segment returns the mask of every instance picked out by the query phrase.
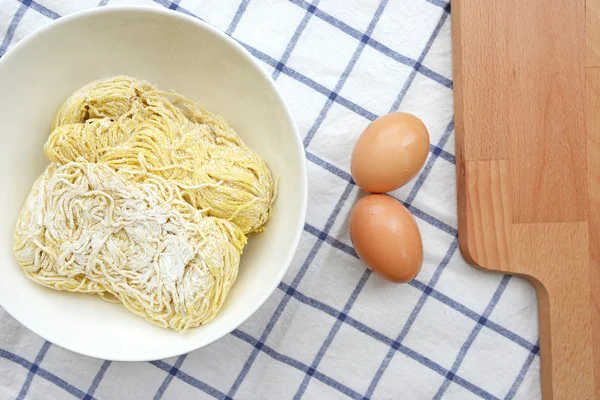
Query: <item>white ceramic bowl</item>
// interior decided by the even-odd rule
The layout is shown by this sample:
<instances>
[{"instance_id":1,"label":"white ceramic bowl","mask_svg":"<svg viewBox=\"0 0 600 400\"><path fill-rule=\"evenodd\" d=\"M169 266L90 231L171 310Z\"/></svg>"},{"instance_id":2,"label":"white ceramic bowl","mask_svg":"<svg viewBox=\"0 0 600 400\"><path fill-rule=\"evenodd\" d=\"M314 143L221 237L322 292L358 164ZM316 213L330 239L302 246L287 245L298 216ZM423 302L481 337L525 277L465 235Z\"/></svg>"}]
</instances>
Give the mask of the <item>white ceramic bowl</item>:
<instances>
[{"instance_id":1,"label":"white ceramic bowl","mask_svg":"<svg viewBox=\"0 0 600 400\"><path fill-rule=\"evenodd\" d=\"M307 184L304 153L301 139L288 109L274 87L274 83L245 49L221 32L200 21L175 12L152 8L110 7L91 10L62 18L19 43L0 60L0 242L0 305L21 323L50 342L79 353L104 359L134 361L161 359L185 353L203 347L232 331L258 309L279 284L296 250L304 223L307 194ZM238 278L220 312L210 323L182 334L153 326L120 305L107 303L95 296L54 291L30 281L21 270L13 255L13 228L23 203L34 181L49 163L42 150L55 115L62 102L76 89L91 81L122 74L149 81L163 89L177 91L227 119L249 146L265 159L273 174L280 178L280 191L266 232L251 237L242 257Z\"/></svg>"}]
</instances>

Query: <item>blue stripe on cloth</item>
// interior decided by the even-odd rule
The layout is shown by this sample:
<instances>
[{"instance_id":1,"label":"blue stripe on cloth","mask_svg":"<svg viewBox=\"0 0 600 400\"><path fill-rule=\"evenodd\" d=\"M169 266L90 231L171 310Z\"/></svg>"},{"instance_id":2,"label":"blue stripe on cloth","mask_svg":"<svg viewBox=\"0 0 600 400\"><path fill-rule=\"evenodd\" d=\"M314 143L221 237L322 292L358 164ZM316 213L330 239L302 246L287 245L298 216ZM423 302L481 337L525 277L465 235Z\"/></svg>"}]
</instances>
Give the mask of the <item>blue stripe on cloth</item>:
<instances>
[{"instance_id":1,"label":"blue stripe on cloth","mask_svg":"<svg viewBox=\"0 0 600 400\"><path fill-rule=\"evenodd\" d=\"M311 151L306 151L306 158L310 161L319 166L350 183L355 184L351 175L345 171L331 164L310 152Z\"/></svg>"},{"instance_id":2,"label":"blue stripe on cloth","mask_svg":"<svg viewBox=\"0 0 600 400\"><path fill-rule=\"evenodd\" d=\"M428 367L443 377L447 376L449 371L438 364L414 351L401 344L398 344L399 350L402 353ZM457 375L454 375L453 381L462 387L483 398L493 400L498 399L490 393L481 388L480 388Z\"/></svg>"},{"instance_id":3,"label":"blue stripe on cloth","mask_svg":"<svg viewBox=\"0 0 600 400\"><path fill-rule=\"evenodd\" d=\"M169 0L153 0L154 2L163 6L164 7L174 11L179 11L185 14L185 10L179 8L179 2L176 0L171 1Z\"/></svg>"},{"instance_id":4,"label":"blue stripe on cloth","mask_svg":"<svg viewBox=\"0 0 600 400\"><path fill-rule=\"evenodd\" d=\"M16 399L19 400L23 400L26 396L36 372L48 351L51 345L48 341L44 341L44 342L34 361L32 366L22 387L21 390Z\"/></svg>"},{"instance_id":5,"label":"blue stripe on cloth","mask_svg":"<svg viewBox=\"0 0 600 400\"><path fill-rule=\"evenodd\" d=\"M361 32L318 8L313 11L315 16L335 27L358 40L362 41L365 35ZM391 58L403 64L413 68L417 65L417 61L401 54L384 45L371 37L367 34L368 38L366 44L374 49ZM423 75L451 89L453 85L451 80L437 73L422 65L417 70ZM288 0L306 10L310 7L310 4L304 0Z\"/></svg>"},{"instance_id":6,"label":"blue stripe on cloth","mask_svg":"<svg viewBox=\"0 0 600 400\"><path fill-rule=\"evenodd\" d=\"M61 378L38 366L35 370L35 374L71 394L77 398L82 399L86 398L86 393L68 383ZM31 370L34 364L20 356L6 350L0 348L0 357L13 362L27 369Z\"/></svg>"},{"instance_id":7,"label":"blue stripe on cloth","mask_svg":"<svg viewBox=\"0 0 600 400\"><path fill-rule=\"evenodd\" d=\"M526 360L518 374L510 389L505 398L505 400L512 400L516 394L522 383L535 357L540 353L532 351L529 354ZM536 345L539 349L539 339Z\"/></svg>"},{"instance_id":8,"label":"blue stripe on cloth","mask_svg":"<svg viewBox=\"0 0 600 400\"><path fill-rule=\"evenodd\" d=\"M461 348L448 374L434 397L434 400L440 400L450 385L455 375L460 367L473 343L490 315L502 296L510 280L509 276L505 275L502 279L492 298L484 311L483 315L479 321L478 321Z\"/></svg>"},{"instance_id":9,"label":"blue stripe on cloth","mask_svg":"<svg viewBox=\"0 0 600 400\"><path fill-rule=\"evenodd\" d=\"M324 241L333 247L338 249L351 256L355 258L359 258L354 248L340 241L332 236L325 234L313 226L305 222L304 230L309 233L317 237L325 236Z\"/></svg>"},{"instance_id":10,"label":"blue stripe on cloth","mask_svg":"<svg viewBox=\"0 0 600 400\"><path fill-rule=\"evenodd\" d=\"M91 400L94 394L102 380L106 372L111 364L111 361L109 361L105 360L102 364L99 370L93 380L90 386L84 399L85 400Z\"/></svg>"},{"instance_id":11,"label":"blue stripe on cloth","mask_svg":"<svg viewBox=\"0 0 600 400\"><path fill-rule=\"evenodd\" d=\"M319 237L310 251L293 281L291 286L295 289L299 285L307 270L324 242L320 237ZM286 293L265 328L259 340L261 343L265 343L275 325L290 299L290 295ZM328 220L323 231L324 234L328 234L343 206L355 186L348 183L343 193ZM254 349L243 366L228 395L233 397L247 374L258 354L258 350Z\"/></svg>"},{"instance_id":12,"label":"blue stripe on cloth","mask_svg":"<svg viewBox=\"0 0 600 400\"><path fill-rule=\"evenodd\" d=\"M311 365L311 372L317 369L331 343L334 339L355 302L371 274L370 270L366 269L364 272L359 281L345 305L342 311L338 316L333 326L315 357ZM300 400L307 388L312 375L305 372L305 376L294 396L294 400Z\"/></svg>"},{"instance_id":13,"label":"blue stripe on cloth","mask_svg":"<svg viewBox=\"0 0 600 400\"><path fill-rule=\"evenodd\" d=\"M245 43L238 39L234 38L239 43L249 51L253 56L293 79L304 84L314 90L348 109L365 118L372 121L379 116L352 102L344 97L320 84L295 70L289 67L283 62L277 60L257 49ZM454 156L444 151L441 157L455 164ZM415 68L416 61L406 58L405 64ZM427 76L426 70L422 65L417 71ZM445 86L452 87L452 82L448 79L446 82L442 82ZM389 55L393 58L401 56L396 54L390 50ZM307 10L311 5L307 3Z\"/></svg>"},{"instance_id":14,"label":"blue stripe on cloth","mask_svg":"<svg viewBox=\"0 0 600 400\"><path fill-rule=\"evenodd\" d=\"M379 5L364 35L363 34L354 53L338 81L332 93L328 98L316 121L309 130L304 140L304 147L307 148L327 115L335 99L347 80L348 77L356 64L366 45L366 42L362 40L363 35L369 37L372 33L384 9L388 2L388 0L382 0ZM311 12L315 12L311 7Z\"/></svg>"},{"instance_id":15,"label":"blue stripe on cloth","mask_svg":"<svg viewBox=\"0 0 600 400\"><path fill-rule=\"evenodd\" d=\"M442 376L446 377L449 371L433 361L417 352L370 328L363 324L358 323L357 329L393 347L398 351L432 370ZM308 371L308 366L296 360L276 352L276 351L253 338L249 335L245 334L245 338L239 336L243 334L238 328L231 334L242 339L265 353L275 359L298 369L304 372ZM366 398L353 391L348 392L349 389L316 370L310 371L315 378L337 390L354 398ZM454 379L455 382L466 389L485 398L496 399L494 396L457 375ZM344 321L352 321L357 324L357 321L347 316ZM331 309L329 306L319 303L326 309ZM337 313L336 318L341 314Z\"/></svg>"},{"instance_id":16,"label":"blue stripe on cloth","mask_svg":"<svg viewBox=\"0 0 600 400\"><path fill-rule=\"evenodd\" d=\"M363 396L339 382L318 371L312 369L307 365L297 360L282 354L262 342L257 340L239 329L235 329L232 333L233 336L253 346L257 351L261 351L270 357L276 360L293 367L301 371L306 373L310 372L314 378L331 387L351 398L359 400L363 400Z\"/></svg>"},{"instance_id":17,"label":"blue stripe on cloth","mask_svg":"<svg viewBox=\"0 0 600 400\"><path fill-rule=\"evenodd\" d=\"M523 338L491 321L485 317L473 311L442 294L431 287L417 280L413 280L409 284L435 299L452 308L464 315L479 323L480 326L484 326L523 347L531 352L531 359L539 354L539 346L532 344ZM340 317L341 313L333 308L319 301L306 296L282 282L278 288L283 291L291 295L299 301L322 311L346 323L360 331L368 335L389 345L394 341L385 337L376 331L370 328L349 316ZM351 247L342 243L328 235L326 235L325 241L329 243L337 243L331 245L333 246L357 258L359 258ZM305 224L305 231L312 234L317 237L322 237L323 233L309 224ZM475 390L476 386L472 384L471 388ZM524 372L530 367L527 365ZM522 382L523 377L519 378Z\"/></svg>"},{"instance_id":18,"label":"blue stripe on cloth","mask_svg":"<svg viewBox=\"0 0 600 400\"><path fill-rule=\"evenodd\" d=\"M349 173L326 161L309 151L305 151L307 160L319 166L350 183L355 184L355 183L352 177ZM430 149L432 156L419 176L409 196L406 201L407 203L411 203L416 195L415 188L420 188L422 185L424 180L432 168L435 157L441 157L441 152L434 150L440 148L431 144ZM448 126L440 141L445 143L452 132L454 127L453 119ZM426 175L423 178L422 176L426 171Z\"/></svg>"},{"instance_id":19,"label":"blue stripe on cloth","mask_svg":"<svg viewBox=\"0 0 600 400\"><path fill-rule=\"evenodd\" d=\"M180 12L189 16L196 17L194 18L201 19L189 11L179 5L179 0L172 1L168 0L153 0L154 2L167 8L171 10Z\"/></svg>"},{"instance_id":20,"label":"blue stripe on cloth","mask_svg":"<svg viewBox=\"0 0 600 400\"><path fill-rule=\"evenodd\" d=\"M426 357L372 328L348 315L343 320L343 322L363 333L389 346L394 348L401 353L446 378L449 371ZM283 291L290 294L297 300L316 309L320 310L330 315L335 318L339 318L341 313L330 306L325 304L318 300L309 297L301 293L282 282L278 288ZM455 382L474 393L494 398L482 389L457 375L454 379Z\"/></svg>"},{"instance_id":21,"label":"blue stripe on cloth","mask_svg":"<svg viewBox=\"0 0 600 400\"><path fill-rule=\"evenodd\" d=\"M0 46L0 57L2 57L6 52L14 36L15 31L24 15L26 10L30 8L47 17L54 20L61 16L57 13L40 4L33 0L17 0L21 3L9 25L8 29Z\"/></svg>"},{"instance_id":22,"label":"blue stripe on cloth","mask_svg":"<svg viewBox=\"0 0 600 400\"><path fill-rule=\"evenodd\" d=\"M357 321L347 315L346 307L340 312L316 300L304 296L295 289L312 260L322 245L326 243L350 255L357 257L354 249L329 235L329 230L352 190L353 181L349 174L342 170L313 155L307 157L313 162L349 182L322 232L307 223L303 229L318 238L305 263L290 286L282 283L278 287L285 292L287 298L293 297L297 300L321 310L336 318L336 324L346 323L395 349L484 398L495 398L495 397L416 352ZM373 39L369 35L361 33L304 1L298 0L290 0L294 3L367 45L399 62L412 67L411 75L421 74L451 89L452 81L422 66L422 60L413 60L390 49ZM376 119L376 115L338 95L339 89L332 91L302 75L285 65L286 57L279 61L242 43L255 56L290 77L308 86L329 99L370 120ZM244 340L271 357L301 370L309 380L311 376L353 398L362 398L361 395L323 374L315 368L308 366L279 353L257 340L246 335ZM516 393L531 363L539 353L539 346L532 344L510 331L484 318L482 323L477 325L487 327L530 350L527 360L509 393ZM105 362L101 367L89 391L85 394L42 368L38 367L34 373L55 384L77 397L87 399L93 399L93 394L111 362ZM172 367L162 360L151 363L168 373L171 378L175 376L193 386L216 398L232 399L220 391L180 371L176 365ZM430 286L418 281L412 281L412 287L477 321L482 321L482 316L442 294ZM456 237L456 230L410 204L416 195L407 199L405 204L416 216ZM32 0L18 0L49 18L59 18L58 14ZM439 157L455 164L455 156L443 150L445 142L438 146L431 145L432 158ZM0 350L0 355L30 369L38 363L31 363L11 353ZM180 6L178 1L154 0L158 4L199 18ZM232 33L240 20L249 2L244 0L238 9L230 27ZM441 0L425 0L432 4L439 6L450 12L449 4ZM4 52L12 39L5 37L0 49L8 39ZM361 285L357 285L358 289L349 300L359 295ZM368 278L368 271L361 280ZM291 54L293 46L288 45ZM299 29L298 37L304 28ZM328 347L327 340L323 348Z\"/></svg>"},{"instance_id":23,"label":"blue stripe on cloth","mask_svg":"<svg viewBox=\"0 0 600 400\"><path fill-rule=\"evenodd\" d=\"M449 162L454 165L456 164L456 160L454 155L436 146L432 145L430 145L430 152Z\"/></svg>"},{"instance_id":24,"label":"blue stripe on cloth","mask_svg":"<svg viewBox=\"0 0 600 400\"><path fill-rule=\"evenodd\" d=\"M480 321L482 316L474 311L450 298L417 279L407 283L419 290L428 294L434 299L451 308L459 312L465 316L475 321ZM490 320L487 320L483 326L510 340L527 350L535 354L539 354L539 346L533 344L522 337ZM325 234L316 228L309 224L305 224L305 231L317 237L321 237L325 236L324 240L333 247L338 249L358 259L358 256L352 247L327 234Z\"/></svg>"},{"instance_id":25,"label":"blue stripe on cloth","mask_svg":"<svg viewBox=\"0 0 600 400\"><path fill-rule=\"evenodd\" d=\"M173 373L177 378L186 383L192 386L217 399L228 399L226 394L211 386L188 374L178 369L176 369L167 363L161 360L151 361L150 364L170 374Z\"/></svg>"},{"instance_id":26,"label":"blue stripe on cloth","mask_svg":"<svg viewBox=\"0 0 600 400\"><path fill-rule=\"evenodd\" d=\"M242 0L236 11L235 15L226 31L226 35L227 33L230 37L232 35L242 17L246 10L250 0Z\"/></svg>"},{"instance_id":27,"label":"blue stripe on cloth","mask_svg":"<svg viewBox=\"0 0 600 400\"><path fill-rule=\"evenodd\" d=\"M396 198L399 201L416 217L445 232L452 236L456 237L458 233L456 229L445 223L432 215L428 214L409 203ZM321 166L330 172L345 180L352 185L356 185L350 175L346 172L321 159L308 151L306 153L309 160Z\"/></svg>"},{"instance_id":28,"label":"blue stripe on cloth","mask_svg":"<svg viewBox=\"0 0 600 400\"><path fill-rule=\"evenodd\" d=\"M107 5L107 4L109 0L100 0L99 4L98 2L98 7L101 7Z\"/></svg>"},{"instance_id":29,"label":"blue stripe on cloth","mask_svg":"<svg viewBox=\"0 0 600 400\"><path fill-rule=\"evenodd\" d=\"M441 226L443 230L444 227L444 224L442 223L440 224L441 221L437 221L435 218L431 217L429 218L424 218L430 222L432 222L439 227ZM273 59L269 60L274 66L276 61ZM421 213L417 212L420 210L416 210L418 215L419 213L423 218L425 213ZM254 53L258 53L259 52L255 50L257 49L249 49ZM371 116L371 118L374 118L374 116ZM450 233L453 231L449 230ZM236 386L234 383L234 387ZM236 385L239 386L239 385L240 384Z\"/></svg>"},{"instance_id":30,"label":"blue stripe on cloth","mask_svg":"<svg viewBox=\"0 0 600 400\"><path fill-rule=\"evenodd\" d=\"M49 9L43 5L39 3L34 0L17 0L24 4L28 6L32 9L41 14L49 18L54 20L60 18L61 16L57 13Z\"/></svg>"},{"instance_id":31,"label":"blue stripe on cloth","mask_svg":"<svg viewBox=\"0 0 600 400\"><path fill-rule=\"evenodd\" d=\"M171 382L176 375L188 354L184 354L179 356L176 361L173 367L169 371L163 382L157 391L154 397L154 400L160 400Z\"/></svg>"},{"instance_id":32,"label":"blue stripe on cloth","mask_svg":"<svg viewBox=\"0 0 600 400\"><path fill-rule=\"evenodd\" d=\"M413 205L404 202L399 199L396 199L402 202L413 215L414 216L447 233L452 236L457 237L458 233L457 229L454 228L435 217L424 212Z\"/></svg>"},{"instance_id":33,"label":"blue stripe on cloth","mask_svg":"<svg viewBox=\"0 0 600 400\"><path fill-rule=\"evenodd\" d=\"M381 43L373 39L369 40L369 45L375 49L395 60L410 67L415 68L417 64L416 60L411 59L387 47ZM418 65L418 72L436 82L448 88L449 89L453 89L453 84L452 80L441 75L435 72L424 65Z\"/></svg>"},{"instance_id":34,"label":"blue stripe on cloth","mask_svg":"<svg viewBox=\"0 0 600 400\"><path fill-rule=\"evenodd\" d=\"M338 318L318 352L310 368L316 369L321 361L334 338L341 326L342 319ZM347 314L358 297L367 280L370 275L370 271L365 271L361 279L353 291L342 312L344 319ZM396 102L392 106L391 112L397 109L416 74L416 70L413 70L414 74L411 79L409 78L403 88ZM425 58L432 44L439 33L440 28L436 27L421 54L420 60ZM300 399L307 387L311 376L306 375L294 397L296 399ZM437 157L434 152L428 163L429 167L419 176L427 176L434 162ZM445 133L442 137L438 146L443 148L452 129L446 129ZM425 178L417 181L413 189L414 197L420 189ZM366 36L371 35L376 21L372 21L371 25L367 30ZM446 18L447 14L445 12L438 26L442 25ZM368 391L366 397L372 396ZM454 126L452 121L450 125Z\"/></svg>"},{"instance_id":35,"label":"blue stripe on cloth","mask_svg":"<svg viewBox=\"0 0 600 400\"><path fill-rule=\"evenodd\" d=\"M446 13L450 14L451 12L451 5L449 2L442 0L424 0L427 1L429 3L437 6L443 8Z\"/></svg>"},{"instance_id":36,"label":"blue stripe on cloth","mask_svg":"<svg viewBox=\"0 0 600 400\"><path fill-rule=\"evenodd\" d=\"M424 291L395 341L395 342L401 344L407 335L423 307L429 295ZM442 273L445 269L458 247L458 240L454 239L451 244L444 257L441 261L429 282L429 287L434 287L440 279ZM367 392L367 397L371 397L385 371L389 365L395 352L392 346L381 363L377 371L372 379Z\"/></svg>"},{"instance_id":37,"label":"blue stripe on cloth","mask_svg":"<svg viewBox=\"0 0 600 400\"><path fill-rule=\"evenodd\" d=\"M29 8L27 4L22 3L17 10L14 15L8 27L7 31L1 44L0 45L0 57L2 57L6 52L14 36L14 34L18 25L26 11Z\"/></svg>"},{"instance_id":38,"label":"blue stripe on cloth","mask_svg":"<svg viewBox=\"0 0 600 400\"><path fill-rule=\"evenodd\" d=\"M292 283L292 288L296 289L306 272L312 261L322 246L324 240L318 239L311 250L297 274ZM286 294L280 303L260 337L260 342L265 343L279 318L289 301L290 296ZM323 232L327 235L343 206L353 189L353 184L349 182L335 207L326 224ZM258 354L257 348L253 350L236 379L228 395L233 397L247 375L255 360ZM361 41L358 45L356 50L349 63L346 67L335 88L333 93L337 93L342 87L364 48L365 44ZM333 99L329 98L304 141L305 147L307 147L331 106ZM388 0L382 0L371 21L367 30L367 35L372 32Z\"/></svg>"},{"instance_id":39,"label":"blue stripe on cloth","mask_svg":"<svg viewBox=\"0 0 600 400\"><path fill-rule=\"evenodd\" d=\"M413 280L408 284L424 292L428 293L431 297L452 308L469 318L475 321L480 321L481 315L445 295L440 292L417 280ZM487 319L484 326L512 341L529 351L535 352L535 353L539 352L539 348L522 337L499 325Z\"/></svg>"},{"instance_id":40,"label":"blue stripe on cloth","mask_svg":"<svg viewBox=\"0 0 600 400\"><path fill-rule=\"evenodd\" d=\"M448 18L449 14L445 12L443 12L441 17L438 22L434 30L411 71L400 92L398 96L391 107L389 113L396 111L399 107L407 92L423 64L422 64L443 26Z\"/></svg>"},{"instance_id":41,"label":"blue stripe on cloth","mask_svg":"<svg viewBox=\"0 0 600 400\"><path fill-rule=\"evenodd\" d=\"M282 72L301 83L306 85L329 98L334 98L334 101L339 104L371 121L377 118L377 115L368 111L354 103L303 75L255 48L236 39L244 47L257 58L275 68L280 68ZM367 44L396 60L414 68L416 64L416 61L397 53L374 40L370 39ZM422 74L448 87L452 88L452 81L445 77L439 76L422 66L418 69ZM176 10L201 20L204 20L183 7L180 6L175 2L167 0L152 0L155 2L167 8L175 7ZM360 40L365 35L330 16L331 19L326 22L336 21L344 26L342 30L348 29L354 37ZM446 152L442 157L453 163L454 157ZM322 17L329 14L322 13L319 9L315 8L312 12ZM54 19L60 17L60 15L44 7L48 13L52 13ZM302 0L302 7L307 9L312 5ZM246 4L242 13L245 11Z\"/></svg>"},{"instance_id":42,"label":"blue stripe on cloth","mask_svg":"<svg viewBox=\"0 0 600 400\"><path fill-rule=\"evenodd\" d=\"M272 77L275 81L279 75L285 64L288 60L300 37L300 36L306 27L310 19L313 14L310 11L319 4L319 0L315 0L309 8L309 12L305 13L300 23L294 33L283 54L272 75Z\"/></svg>"},{"instance_id":43,"label":"blue stripe on cloth","mask_svg":"<svg viewBox=\"0 0 600 400\"><path fill-rule=\"evenodd\" d=\"M426 179L429 175L437 158L439 153L434 151L422 171L421 171L406 200L407 203L412 204L423 185ZM436 148L443 148L447 142L450 136L454 129L454 118L452 118L446 129L440 139Z\"/></svg>"},{"instance_id":44,"label":"blue stripe on cloth","mask_svg":"<svg viewBox=\"0 0 600 400\"><path fill-rule=\"evenodd\" d=\"M284 64L280 65L279 61L251 46L238 40L239 43L244 47L256 58L266 63L274 68L280 68L282 73L299 82L309 87L319 93L329 98L333 98L335 102L363 117L371 121L379 116L367 110L338 94L333 92L322 85L300 73Z\"/></svg>"}]
</instances>

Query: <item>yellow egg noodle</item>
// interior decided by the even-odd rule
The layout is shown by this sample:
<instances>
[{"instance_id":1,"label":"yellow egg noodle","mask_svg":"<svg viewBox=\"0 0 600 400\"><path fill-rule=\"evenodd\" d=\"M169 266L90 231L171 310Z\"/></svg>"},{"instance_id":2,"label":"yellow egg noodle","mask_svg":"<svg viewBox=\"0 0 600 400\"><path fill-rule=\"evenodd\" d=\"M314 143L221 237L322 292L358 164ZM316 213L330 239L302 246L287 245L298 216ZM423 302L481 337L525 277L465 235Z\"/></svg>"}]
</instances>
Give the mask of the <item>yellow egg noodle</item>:
<instances>
[{"instance_id":1,"label":"yellow egg noodle","mask_svg":"<svg viewBox=\"0 0 600 400\"><path fill-rule=\"evenodd\" d=\"M122 76L88 84L74 93L60 108L44 150L51 163L35 183L19 217L15 231L15 255L27 275L36 282L54 289L96 294L122 303L130 310L157 325L180 331L208 322L217 314L236 278L241 254L249 233L263 231L277 191L265 162L243 143L232 128L221 118L178 95L161 92L151 84Z\"/></svg>"}]
</instances>

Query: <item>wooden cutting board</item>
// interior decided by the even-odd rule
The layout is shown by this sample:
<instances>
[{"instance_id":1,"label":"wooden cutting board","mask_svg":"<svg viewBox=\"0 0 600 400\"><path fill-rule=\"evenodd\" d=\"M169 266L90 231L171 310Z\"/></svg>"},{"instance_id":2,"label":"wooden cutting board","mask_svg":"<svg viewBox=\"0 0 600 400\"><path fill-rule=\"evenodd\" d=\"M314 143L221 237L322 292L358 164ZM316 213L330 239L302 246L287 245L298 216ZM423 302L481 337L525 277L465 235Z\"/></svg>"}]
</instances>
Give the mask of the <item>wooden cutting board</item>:
<instances>
[{"instance_id":1,"label":"wooden cutting board","mask_svg":"<svg viewBox=\"0 0 600 400\"><path fill-rule=\"evenodd\" d=\"M542 386L543 398L558 400L600 399L600 0L561 0L452 0L452 11L459 229L459 240L463 256L475 266L527 277L534 286L538 296Z\"/></svg>"}]
</instances>

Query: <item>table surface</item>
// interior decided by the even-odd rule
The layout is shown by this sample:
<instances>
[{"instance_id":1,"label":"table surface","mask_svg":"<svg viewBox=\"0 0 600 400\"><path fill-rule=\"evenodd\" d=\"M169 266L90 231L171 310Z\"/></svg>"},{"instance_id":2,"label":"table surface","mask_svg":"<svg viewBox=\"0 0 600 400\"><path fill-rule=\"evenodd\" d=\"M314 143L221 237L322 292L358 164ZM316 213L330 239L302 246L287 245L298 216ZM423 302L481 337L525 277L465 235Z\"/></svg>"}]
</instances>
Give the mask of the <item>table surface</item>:
<instances>
[{"instance_id":1,"label":"table surface","mask_svg":"<svg viewBox=\"0 0 600 400\"><path fill-rule=\"evenodd\" d=\"M522 279L473 269L466 264L458 251L450 26L450 5L444 0L323 1L285 0L180 0L87 0L76 2L53 0L0 0L0 57L26 35L64 15L86 8L132 4L166 7L201 18L236 38L255 56L272 77L290 107L305 142L309 178L309 207L304 232L297 255L279 288L253 317L225 338L205 348L179 357L147 363L125 363L96 360L72 353L47 342L25 329L0 308L0 398L79 399L155 398L280 399L286 398L459 399L540 399L536 295L532 287ZM424 266L417 279L406 285L389 284L365 270L352 247L348 230L349 212L356 199L363 195L349 176L349 160L353 143L369 122L380 115L397 110L414 113L425 121L431 136L430 155L420 176L391 195L405 203L416 219L423 236L425 252Z\"/></svg>"}]
</instances>

